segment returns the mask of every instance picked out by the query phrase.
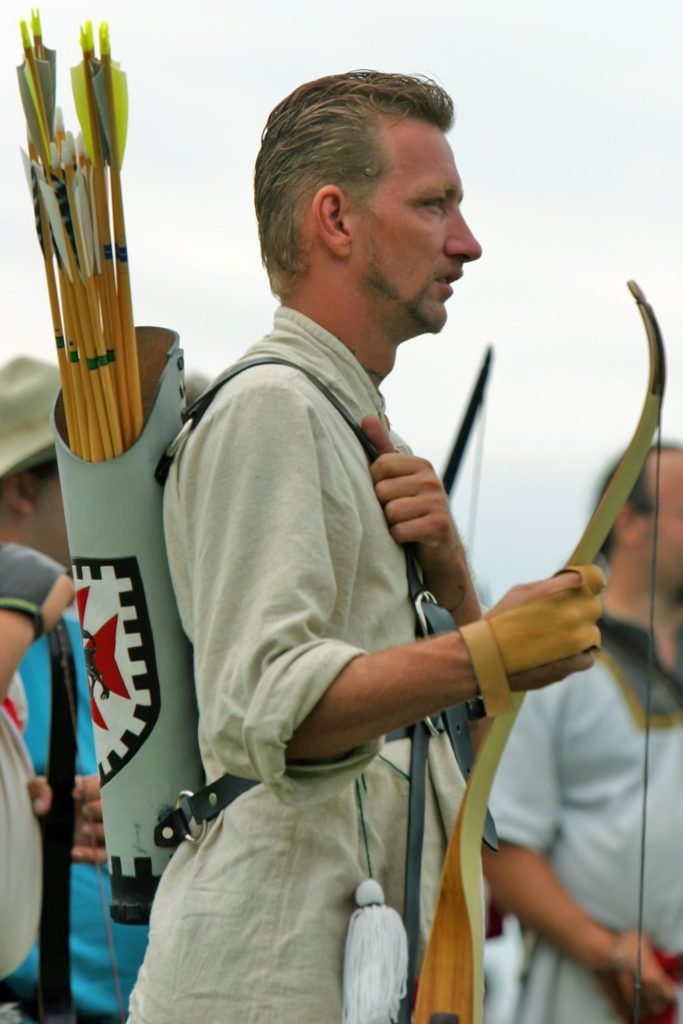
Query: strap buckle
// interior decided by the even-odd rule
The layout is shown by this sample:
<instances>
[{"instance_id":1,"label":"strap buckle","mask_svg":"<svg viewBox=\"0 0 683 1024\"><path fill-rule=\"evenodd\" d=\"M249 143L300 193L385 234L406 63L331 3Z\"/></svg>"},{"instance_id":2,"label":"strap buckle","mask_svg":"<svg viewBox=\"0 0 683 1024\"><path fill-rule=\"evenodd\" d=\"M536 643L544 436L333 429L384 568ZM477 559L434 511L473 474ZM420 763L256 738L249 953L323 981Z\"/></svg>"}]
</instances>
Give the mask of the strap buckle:
<instances>
[{"instance_id":1,"label":"strap buckle","mask_svg":"<svg viewBox=\"0 0 683 1024\"><path fill-rule=\"evenodd\" d=\"M182 836L183 840L195 845L200 844L205 837L208 827L208 821L205 819L198 823L194 818L191 806L189 802L195 795L193 791L187 790L181 790L176 799L175 806L176 810L182 814L185 820L185 834ZM196 831L192 830L191 822L195 822Z\"/></svg>"},{"instance_id":2,"label":"strap buckle","mask_svg":"<svg viewBox=\"0 0 683 1024\"><path fill-rule=\"evenodd\" d=\"M423 607L423 603L427 602L433 605L438 604L435 598L428 590L421 590L414 599L415 610L417 618L423 637L429 636L431 632Z\"/></svg>"}]
</instances>

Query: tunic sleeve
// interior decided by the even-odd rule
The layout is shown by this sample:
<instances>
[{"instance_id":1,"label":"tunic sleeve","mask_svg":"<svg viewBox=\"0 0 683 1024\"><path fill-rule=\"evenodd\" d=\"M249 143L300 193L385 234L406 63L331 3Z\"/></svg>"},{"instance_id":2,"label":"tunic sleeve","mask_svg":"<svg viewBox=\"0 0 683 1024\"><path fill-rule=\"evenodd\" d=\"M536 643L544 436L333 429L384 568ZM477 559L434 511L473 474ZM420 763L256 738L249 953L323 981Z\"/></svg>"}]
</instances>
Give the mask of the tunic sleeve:
<instances>
[{"instance_id":1,"label":"tunic sleeve","mask_svg":"<svg viewBox=\"0 0 683 1024\"><path fill-rule=\"evenodd\" d=\"M351 605L355 601L363 527L355 496L360 480L371 484L363 451L336 411L319 400L299 373L280 369L276 375L254 368L230 384L230 396L220 395L183 453L180 468L168 481L165 505L169 558L184 625L195 647L195 670L200 706L200 745L210 776L227 771L261 780L286 803L305 804L328 798L364 769L379 749L379 742L367 744L340 758L289 766L284 759L287 742L344 667L365 650L346 639Z\"/></svg>"},{"instance_id":2,"label":"tunic sleeve","mask_svg":"<svg viewBox=\"0 0 683 1024\"><path fill-rule=\"evenodd\" d=\"M560 687L551 687L544 690L528 693L516 720L501 759L491 795L491 808L501 840L546 853L553 843L558 825L561 798L556 750L557 734L556 725L561 709L562 692Z\"/></svg>"}]
</instances>

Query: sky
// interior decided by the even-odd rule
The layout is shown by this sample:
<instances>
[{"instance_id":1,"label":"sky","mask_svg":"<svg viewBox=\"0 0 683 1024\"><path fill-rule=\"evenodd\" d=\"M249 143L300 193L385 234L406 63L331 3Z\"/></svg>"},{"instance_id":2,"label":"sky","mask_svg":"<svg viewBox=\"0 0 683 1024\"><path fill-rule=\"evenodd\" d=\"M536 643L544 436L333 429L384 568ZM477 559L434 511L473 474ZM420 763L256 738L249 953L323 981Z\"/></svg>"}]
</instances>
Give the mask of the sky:
<instances>
[{"instance_id":1,"label":"sky","mask_svg":"<svg viewBox=\"0 0 683 1024\"><path fill-rule=\"evenodd\" d=\"M441 471L485 349L495 347L483 436L473 444L457 484L452 506L485 599L493 603L510 585L552 573L566 561L588 520L596 480L610 460L626 447L638 419L647 381L646 337L625 281L635 278L654 307L668 348L669 382L663 437L683 442L683 322L681 238L683 234L683 7L678 0L576 0L570 5L533 0L463 0L425 5L397 0L349 0L336 6L300 0L246 4L212 0L75 4L72 0L49 0L40 6L44 39L58 53L58 97L69 130L77 130L68 69L80 60L79 27L86 18L109 23L113 56L127 73L130 114L123 183L136 323L169 327L179 332L188 367L213 376L268 330L275 304L260 262L251 195L253 166L263 125L272 107L300 83L322 75L362 67L431 75L453 95L458 116L450 140L465 189L464 212L485 253L456 286L443 332L406 341L384 389L392 425ZM54 359L47 294L19 152L26 136L14 70L22 58L18 20L30 17L30 8L5 0L0 17L0 276L3 300L1 361L23 353Z\"/></svg>"}]
</instances>

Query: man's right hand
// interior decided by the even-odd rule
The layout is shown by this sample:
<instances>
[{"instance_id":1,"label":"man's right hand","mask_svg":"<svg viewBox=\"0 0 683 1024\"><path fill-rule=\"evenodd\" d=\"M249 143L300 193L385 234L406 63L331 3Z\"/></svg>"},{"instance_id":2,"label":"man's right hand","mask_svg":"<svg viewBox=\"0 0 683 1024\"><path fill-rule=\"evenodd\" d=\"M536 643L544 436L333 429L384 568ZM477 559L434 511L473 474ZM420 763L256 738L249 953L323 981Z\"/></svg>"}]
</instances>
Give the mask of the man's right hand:
<instances>
[{"instance_id":1,"label":"man's right hand","mask_svg":"<svg viewBox=\"0 0 683 1024\"><path fill-rule=\"evenodd\" d=\"M596 624L601 614L601 605L597 595L604 586L604 578L597 566L585 566L580 571L569 570L542 581L517 586L510 590L487 615L513 691L533 690L558 681L573 673L589 668L595 660L592 651L600 645L600 634Z\"/></svg>"}]
</instances>

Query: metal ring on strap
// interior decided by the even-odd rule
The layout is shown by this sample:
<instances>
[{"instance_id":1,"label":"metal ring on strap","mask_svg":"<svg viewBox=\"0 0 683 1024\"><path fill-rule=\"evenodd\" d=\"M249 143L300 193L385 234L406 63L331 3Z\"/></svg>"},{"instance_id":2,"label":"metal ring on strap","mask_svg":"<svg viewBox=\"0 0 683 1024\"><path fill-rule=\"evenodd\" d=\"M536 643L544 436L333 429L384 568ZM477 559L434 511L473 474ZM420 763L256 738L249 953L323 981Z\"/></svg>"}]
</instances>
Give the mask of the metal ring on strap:
<instances>
[{"instance_id":1,"label":"metal ring on strap","mask_svg":"<svg viewBox=\"0 0 683 1024\"><path fill-rule=\"evenodd\" d=\"M208 822L206 819L199 823L197 833L193 834L189 830L190 821L195 819L188 819L188 832L183 836L183 840L193 844L199 844L205 837L208 827ZM187 790L181 790L176 799L175 805L176 809L182 810L183 799L187 798L191 798L195 795L193 791Z\"/></svg>"}]
</instances>

